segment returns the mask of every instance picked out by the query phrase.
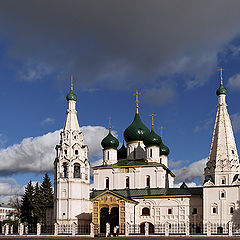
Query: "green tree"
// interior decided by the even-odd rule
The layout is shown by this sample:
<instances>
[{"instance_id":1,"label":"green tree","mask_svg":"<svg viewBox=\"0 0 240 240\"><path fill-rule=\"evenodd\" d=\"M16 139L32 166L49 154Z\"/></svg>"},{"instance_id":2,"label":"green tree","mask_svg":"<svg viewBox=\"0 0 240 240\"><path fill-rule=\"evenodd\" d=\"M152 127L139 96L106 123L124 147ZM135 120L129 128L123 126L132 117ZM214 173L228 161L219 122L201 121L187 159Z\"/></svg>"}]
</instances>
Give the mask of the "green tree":
<instances>
[{"instance_id":1,"label":"green tree","mask_svg":"<svg viewBox=\"0 0 240 240\"><path fill-rule=\"evenodd\" d=\"M37 182L34 188L33 202L34 204L34 222L35 226L36 224L41 222L41 214L42 208L41 193L38 182Z\"/></svg>"},{"instance_id":2,"label":"green tree","mask_svg":"<svg viewBox=\"0 0 240 240\"><path fill-rule=\"evenodd\" d=\"M42 224L46 224L46 207L48 206L52 206L53 204L53 191L50 179L47 173L46 173L44 177L43 181L40 187L41 197L41 210L42 208L41 216L41 220Z\"/></svg>"},{"instance_id":3,"label":"green tree","mask_svg":"<svg viewBox=\"0 0 240 240\"><path fill-rule=\"evenodd\" d=\"M26 223L25 222L30 226L33 224L34 210L34 200L33 202L34 196L34 188L31 181L30 181L26 187L25 186L25 191L21 201L20 214L20 219L22 223Z\"/></svg>"}]
</instances>

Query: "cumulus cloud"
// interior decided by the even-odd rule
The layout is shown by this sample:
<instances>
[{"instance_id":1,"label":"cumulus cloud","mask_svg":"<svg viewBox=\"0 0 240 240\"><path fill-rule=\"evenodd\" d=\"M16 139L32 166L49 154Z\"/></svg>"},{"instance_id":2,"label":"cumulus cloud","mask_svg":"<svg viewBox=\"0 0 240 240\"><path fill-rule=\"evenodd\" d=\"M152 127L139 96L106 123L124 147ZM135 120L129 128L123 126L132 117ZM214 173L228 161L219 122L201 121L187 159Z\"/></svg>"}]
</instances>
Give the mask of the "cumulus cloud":
<instances>
[{"instance_id":1,"label":"cumulus cloud","mask_svg":"<svg viewBox=\"0 0 240 240\"><path fill-rule=\"evenodd\" d=\"M239 113L235 113L235 114L230 115L231 120L233 129L235 133L239 132L240 130L240 115Z\"/></svg>"},{"instance_id":2,"label":"cumulus cloud","mask_svg":"<svg viewBox=\"0 0 240 240\"><path fill-rule=\"evenodd\" d=\"M59 143L60 139L60 130L56 130L55 132L50 132L44 135L36 137L24 138L20 144L15 144L4 149L0 149L0 174L5 175L9 175L15 172L38 172L53 171L53 164L55 157L55 146ZM103 137L107 135L108 131L106 128L99 126L83 126L81 129L84 135L84 142L88 145L89 149L89 161L94 160L95 157L99 157L102 153L102 149L100 144ZM116 136L116 132L112 133Z\"/></svg>"},{"instance_id":3,"label":"cumulus cloud","mask_svg":"<svg viewBox=\"0 0 240 240\"><path fill-rule=\"evenodd\" d=\"M45 118L45 119L41 121L40 125L43 125L41 126L48 124L52 124L56 121L52 118L50 117L49 117Z\"/></svg>"},{"instance_id":4,"label":"cumulus cloud","mask_svg":"<svg viewBox=\"0 0 240 240\"><path fill-rule=\"evenodd\" d=\"M159 80L161 76L183 74L187 88L203 84L211 73L216 67L217 55L221 48L230 42L240 33L239 24L240 16L238 11L240 4L239 0L226 1L222 0L198 1L185 0L181 1L137 1L115 0L87 1L83 0L75 1L53 0L50 5L48 0L39 1L25 0L0 1L0 29L1 37L8 40L8 52L9 56L20 61L22 70L20 75L22 79L29 81L36 80L54 72L64 74L71 72L78 76L82 86L91 84L101 81L108 82L110 87L129 87L143 83L150 85L151 82ZM61 70L64 65L64 72Z\"/></svg>"},{"instance_id":5,"label":"cumulus cloud","mask_svg":"<svg viewBox=\"0 0 240 240\"><path fill-rule=\"evenodd\" d=\"M194 130L192 131L195 133L197 133L203 130L209 130L213 125L214 119L212 118L208 119L207 119L203 121L202 122L200 125L195 126Z\"/></svg>"},{"instance_id":6,"label":"cumulus cloud","mask_svg":"<svg viewBox=\"0 0 240 240\"><path fill-rule=\"evenodd\" d=\"M240 88L240 74L235 74L235 75L229 78L228 81L227 86L233 90L239 90Z\"/></svg>"},{"instance_id":7,"label":"cumulus cloud","mask_svg":"<svg viewBox=\"0 0 240 240\"><path fill-rule=\"evenodd\" d=\"M203 182L204 178L204 171L203 173L206 164L207 158L204 158L200 160L192 163L189 165L185 167L185 181L188 182L192 182L197 180L198 181L201 183ZM175 181L177 182L181 182L183 177L183 168L179 168L174 170L173 171L176 176Z\"/></svg>"},{"instance_id":8,"label":"cumulus cloud","mask_svg":"<svg viewBox=\"0 0 240 240\"><path fill-rule=\"evenodd\" d=\"M201 187L202 185L197 184L194 182L186 182L186 185L189 187ZM176 184L174 184L174 188L179 188L182 184L182 182Z\"/></svg>"}]
</instances>

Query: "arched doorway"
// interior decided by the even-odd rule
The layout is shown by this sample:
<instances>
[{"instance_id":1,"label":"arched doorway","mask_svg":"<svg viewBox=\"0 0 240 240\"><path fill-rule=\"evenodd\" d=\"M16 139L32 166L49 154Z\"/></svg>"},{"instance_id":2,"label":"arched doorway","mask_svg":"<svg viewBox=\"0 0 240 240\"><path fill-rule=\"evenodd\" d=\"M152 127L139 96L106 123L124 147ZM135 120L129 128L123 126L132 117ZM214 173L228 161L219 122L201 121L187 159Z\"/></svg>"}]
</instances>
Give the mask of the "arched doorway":
<instances>
[{"instance_id":1,"label":"arched doorway","mask_svg":"<svg viewBox=\"0 0 240 240\"><path fill-rule=\"evenodd\" d=\"M110 233L113 233L114 232L114 228L115 226L119 226L119 207L113 207L112 206L111 211L109 218L110 228Z\"/></svg>"},{"instance_id":2,"label":"arched doorway","mask_svg":"<svg viewBox=\"0 0 240 240\"><path fill-rule=\"evenodd\" d=\"M218 234L222 234L223 232L223 227L219 226L218 228L217 226L217 232Z\"/></svg>"},{"instance_id":3,"label":"arched doorway","mask_svg":"<svg viewBox=\"0 0 240 240\"><path fill-rule=\"evenodd\" d=\"M140 232L141 234L145 234L145 224L146 222L144 222L140 224ZM147 223L149 224L149 234L153 234L154 232L154 225L152 223L148 222Z\"/></svg>"},{"instance_id":4,"label":"arched doorway","mask_svg":"<svg viewBox=\"0 0 240 240\"><path fill-rule=\"evenodd\" d=\"M106 223L109 222L110 219L108 218L110 218L109 213L109 208L105 207L103 207L102 209L101 207L100 214L100 233L106 233Z\"/></svg>"}]
</instances>

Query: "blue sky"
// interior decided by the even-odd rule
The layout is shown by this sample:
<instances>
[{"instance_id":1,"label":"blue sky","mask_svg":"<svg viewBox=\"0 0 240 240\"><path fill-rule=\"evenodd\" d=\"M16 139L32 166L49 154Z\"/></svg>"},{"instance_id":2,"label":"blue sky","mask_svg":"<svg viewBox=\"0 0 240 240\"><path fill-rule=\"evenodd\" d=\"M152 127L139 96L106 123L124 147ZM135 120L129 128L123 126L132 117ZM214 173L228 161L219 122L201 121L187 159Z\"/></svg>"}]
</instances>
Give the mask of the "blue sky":
<instances>
[{"instance_id":1,"label":"blue sky","mask_svg":"<svg viewBox=\"0 0 240 240\"><path fill-rule=\"evenodd\" d=\"M101 140L107 131L108 123L107 117L112 116L112 127L121 143L123 130L127 128L133 119L135 111L134 93L137 88L142 92L140 99L140 114L144 123L150 128L152 119L147 115L155 113L155 131L160 134L159 127L164 125L163 138L164 142L170 149L170 167L176 175L177 183L181 178L182 167L187 167L186 176L189 183L201 184L204 160L208 155L217 103L216 90L220 84L218 68L223 67L224 84L228 90L227 99L229 113L232 118L237 147L239 143L240 123L239 97L240 85L239 58L240 54L239 1L203 1L199 2L185 1L148 1L50 1L35 2L23 0L21 1L0 1L0 73L1 83L0 94L1 98L0 105L2 114L0 120L0 194L3 202L12 194L22 193L22 187L30 180L41 181L45 172L52 170L54 158L54 146L58 141L59 131L64 124L67 105L65 97L69 90L69 75L74 74L74 88L78 97L77 106L79 123L83 128L86 141L90 148L89 157L91 162L101 161Z\"/></svg>"}]
</instances>

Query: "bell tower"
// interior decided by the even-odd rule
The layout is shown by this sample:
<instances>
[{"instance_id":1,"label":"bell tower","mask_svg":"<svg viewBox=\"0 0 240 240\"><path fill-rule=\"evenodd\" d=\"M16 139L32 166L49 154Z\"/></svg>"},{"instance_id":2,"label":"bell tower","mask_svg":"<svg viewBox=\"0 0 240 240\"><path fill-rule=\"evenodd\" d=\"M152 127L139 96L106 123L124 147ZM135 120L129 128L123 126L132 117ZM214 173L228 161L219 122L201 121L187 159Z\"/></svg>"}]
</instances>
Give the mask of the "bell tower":
<instances>
[{"instance_id":1,"label":"bell tower","mask_svg":"<svg viewBox=\"0 0 240 240\"><path fill-rule=\"evenodd\" d=\"M54 214L56 222L62 224L70 224L74 222L80 222L87 221L90 214L90 203L89 199L90 189L90 165L88 159L88 148L83 141L83 135L80 129L77 117L76 105L77 97L73 91L73 79L71 75L71 88L69 93L66 98L68 103L68 106L64 128L60 134L60 143L56 147L56 158L54 164Z\"/></svg>"}]
</instances>

